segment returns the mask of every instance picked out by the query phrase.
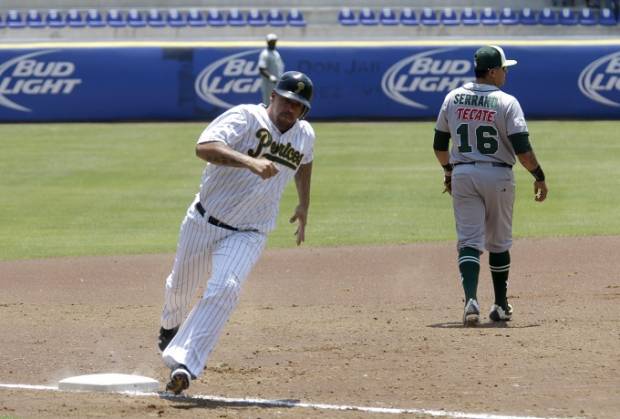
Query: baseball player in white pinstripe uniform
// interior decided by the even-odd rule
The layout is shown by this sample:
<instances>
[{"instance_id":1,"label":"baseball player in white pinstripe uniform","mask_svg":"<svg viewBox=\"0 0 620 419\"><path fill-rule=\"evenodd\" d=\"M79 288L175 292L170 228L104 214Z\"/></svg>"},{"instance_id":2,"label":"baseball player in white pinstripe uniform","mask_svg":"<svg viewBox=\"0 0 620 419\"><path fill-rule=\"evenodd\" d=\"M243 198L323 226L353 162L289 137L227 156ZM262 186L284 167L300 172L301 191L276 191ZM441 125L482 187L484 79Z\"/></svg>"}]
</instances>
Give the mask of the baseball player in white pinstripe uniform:
<instances>
[{"instance_id":1,"label":"baseball player in white pinstripe uniform","mask_svg":"<svg viewBox=\"0 0 620 419\"><path fill-rule=\"evenodd\" d=\"M297 245L304 241L309 199L315 134L310 124L302 119L310 109L313 87L311 80L303 73L291 71L283 74L272 93L270 105L239 105L225 112L209 124L198 140L196 151L198 157L208 162L203 174L200 190L182 222L176 256L172 270L166 281L164 306L162 311L159 344L164 362L172 370L166 390L178 394L189 387L190 381L201 374L225 324L237 304L241 287L261 254L268 234L275 226L281 196L287 183L294 177L299 201L290 222L297 222ZM206 279L209 266L210 274L204 294L188 314L190 303L200 282Z\"/></svg>"}]
</instances>

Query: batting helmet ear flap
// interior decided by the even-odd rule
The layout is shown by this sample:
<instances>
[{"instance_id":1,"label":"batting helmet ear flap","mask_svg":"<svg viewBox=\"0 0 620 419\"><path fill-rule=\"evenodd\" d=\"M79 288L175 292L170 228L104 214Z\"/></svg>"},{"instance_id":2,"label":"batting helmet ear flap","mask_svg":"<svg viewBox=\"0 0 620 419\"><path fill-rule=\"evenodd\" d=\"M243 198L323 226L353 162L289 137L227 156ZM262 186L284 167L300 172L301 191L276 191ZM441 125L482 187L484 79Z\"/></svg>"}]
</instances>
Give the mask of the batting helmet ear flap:
<instances>
[{"instance_id":1,"label":"batting helmet ear flap","mask_svg":"<svg viewBox=\"0 0 620 419\"><path fill-rule=\"evenodd\" d=\"M304 110L300 116L299 119L305 119L305 118L308 113L310 109L304 106Z\"/></svg>"},{"instance_id":2,"label":"batting helmet ear flap","mask_svg":"<svg viewBox=\"0 0 620 419\"><path fill-rule=\"evenodd\" d=\"M296 71L289 71L282 74L275 87L274 90L277 94L300 103L305 107L304 111L300 117L300 119L304 118L311 108L311 101L313 94L313 84L310 78L303 73Z\"/></svg>"}]
</instances>

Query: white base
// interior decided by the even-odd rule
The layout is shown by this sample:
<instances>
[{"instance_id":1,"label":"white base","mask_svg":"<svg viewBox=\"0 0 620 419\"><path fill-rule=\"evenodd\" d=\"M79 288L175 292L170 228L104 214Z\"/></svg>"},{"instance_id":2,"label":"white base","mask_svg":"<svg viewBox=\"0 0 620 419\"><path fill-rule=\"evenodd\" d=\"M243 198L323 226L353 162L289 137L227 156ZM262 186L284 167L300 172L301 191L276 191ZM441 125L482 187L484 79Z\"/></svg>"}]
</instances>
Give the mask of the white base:
<instances>
[{"instance_id":1,"label":"white base","mask_svg":"<svg viewBox=\"0 0 620 419\"><path fill-rule=\"evenodd\" d=\"M58 390L76 391L113 392L122 392L126 391L135 392L147 392L156 391L159 387L159 382L151 378L142 376L134 375L110 373L104 373L102 374L95 374L70 377L59 381L58 386Z\"/></svg>"}]
</instances>

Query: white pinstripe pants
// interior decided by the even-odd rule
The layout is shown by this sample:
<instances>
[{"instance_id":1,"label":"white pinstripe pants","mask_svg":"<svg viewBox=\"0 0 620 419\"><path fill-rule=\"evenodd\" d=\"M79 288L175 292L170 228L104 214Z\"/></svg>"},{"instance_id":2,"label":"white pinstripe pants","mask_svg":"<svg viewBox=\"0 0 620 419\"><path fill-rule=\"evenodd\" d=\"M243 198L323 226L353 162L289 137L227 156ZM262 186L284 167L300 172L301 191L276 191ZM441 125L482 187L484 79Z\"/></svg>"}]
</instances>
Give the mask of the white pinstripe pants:
<instances>
[{"instance_id":1,"label":"white pinstripe pants","mask_svg":"<svg viewBox=\"0 0 620 419\"><path fill-rule=\"evenodd\" d=\"M179 241L173 268L166 281L164 305L161 318L161 325L167 330L180 325L179 331L161 356L168 367L173 368L180 364L185 365L194 376L200 376L224 326L237 304L241 287L260 256L266 241L266 235L258 232L236 232L211 225L194 209L192 204L181 226ZM200 282L205 279L210 262L211 268L211 276L208 281L203 297L193 308L185 320L192 299Z\"/></svg>"}]
</instances>

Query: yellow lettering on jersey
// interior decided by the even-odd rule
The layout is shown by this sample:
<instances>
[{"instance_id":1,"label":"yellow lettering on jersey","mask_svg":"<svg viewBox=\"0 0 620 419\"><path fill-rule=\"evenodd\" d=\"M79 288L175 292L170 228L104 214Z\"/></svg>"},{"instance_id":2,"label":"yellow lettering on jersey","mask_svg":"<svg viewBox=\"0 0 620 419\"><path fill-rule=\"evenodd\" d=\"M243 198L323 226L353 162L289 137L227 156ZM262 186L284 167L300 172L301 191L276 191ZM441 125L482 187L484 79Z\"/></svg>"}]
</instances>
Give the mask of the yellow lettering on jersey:
<instances>
[{"instance_id":1,"label":"yellow lettering on jersey","mask_svg":"<svg viewBox=\"0 0 620 419\"><path fill-rule=\"evenodd\" d=\"M282 164L294 170L299 166L304 155L298 151L294 149L290 142L285 144L274 142L271 134L266 128L261 128L256 133L259 142L256 148L248 150L248 155L255 158L262 155L268 159ZM264 153L263 151L269 151Z\"/></svg>"}]
</instances>

